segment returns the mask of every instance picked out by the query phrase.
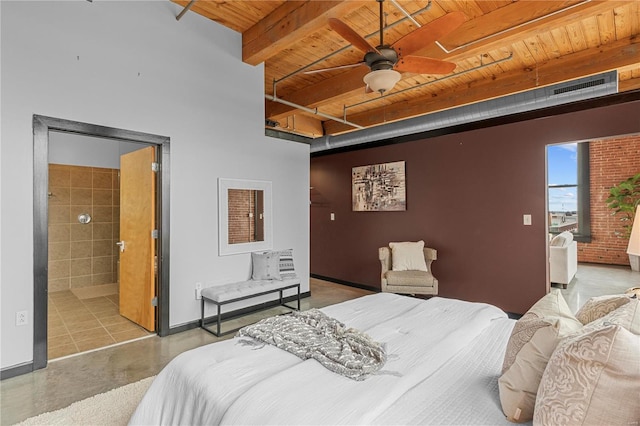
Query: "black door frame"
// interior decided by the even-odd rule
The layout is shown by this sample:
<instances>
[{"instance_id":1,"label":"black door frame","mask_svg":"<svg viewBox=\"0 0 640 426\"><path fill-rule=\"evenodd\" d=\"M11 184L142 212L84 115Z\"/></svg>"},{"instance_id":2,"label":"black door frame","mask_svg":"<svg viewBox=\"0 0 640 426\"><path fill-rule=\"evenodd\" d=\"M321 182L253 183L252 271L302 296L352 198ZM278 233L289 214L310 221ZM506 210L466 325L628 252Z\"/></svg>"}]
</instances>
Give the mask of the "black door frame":
<instances>
[{"instance_id":1,"label":"black door frame","mask_svg":"<svg viewBox=\"0 0 640 426\"><path fill-rule=\"evenodd\" d=\"M120 141L143 143L149 145L155 145L160 152L157 158L160 168L157 174L157 207L158 240L157 252L158 256L157 321L157 333L161 336L169 335L169 277L170 181L170 138L162 136L115 128L37 115L33 115L34 192L33 196L34 280L34 310L33 361L31 371L46 367L47 363L48 262L48 167L49 131L55 131L71 133Z\"/></svg>"}]
</instances>

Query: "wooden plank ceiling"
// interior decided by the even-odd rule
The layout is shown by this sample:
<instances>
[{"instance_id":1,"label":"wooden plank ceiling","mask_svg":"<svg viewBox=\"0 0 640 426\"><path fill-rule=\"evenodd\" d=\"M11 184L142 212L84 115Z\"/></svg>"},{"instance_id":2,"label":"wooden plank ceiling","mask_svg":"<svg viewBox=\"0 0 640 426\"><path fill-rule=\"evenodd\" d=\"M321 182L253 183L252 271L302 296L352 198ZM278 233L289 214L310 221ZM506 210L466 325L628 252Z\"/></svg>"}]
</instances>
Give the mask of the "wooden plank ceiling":
<instances>
[{"instance_id":1,"label":"wooden plank ceiling","mask_svg":"<svg viewBox=\"0 0 640 426\"><path fill-rule=\"evenodd\" d=\"M265 94L304 107L300 108L266 99L266 122L277 123L276 129L311 137L352 132L356 127L326 117L327 115L365 127L374 126L617 69L620 92L640 89L640 1L631 1L451 0L387 0L383 3L384 43L389 46L414 30L450 13L463 12L465 21L453 31L419 48L414 54L456 63L454 71L443 75L402 72L400 81L382 96L376 92L366 92L363 77L371 70L365 65L313 73L307 71L359 63L365 55L329 26L329 18L337 18L374 46L379 46L379 4L376 0L358 1L195 0L188 13L197 13L243 34L243 62L254 65L264 62ZM190 0L172 0L186 8ZM403 11L413 16L408 19Z\"/></svg>"}]
</instances>

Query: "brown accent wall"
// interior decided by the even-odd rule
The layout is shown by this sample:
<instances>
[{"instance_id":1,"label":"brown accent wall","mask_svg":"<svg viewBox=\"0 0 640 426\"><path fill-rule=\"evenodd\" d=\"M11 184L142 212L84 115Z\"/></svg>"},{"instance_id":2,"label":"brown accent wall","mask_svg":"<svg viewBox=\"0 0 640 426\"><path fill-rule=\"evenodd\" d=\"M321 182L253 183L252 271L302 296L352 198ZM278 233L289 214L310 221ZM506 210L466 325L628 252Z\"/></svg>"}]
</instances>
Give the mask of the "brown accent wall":
<instances>
[{"instance_id":1,"label":"brown accent wall","mask_svg":"<svg viewBox=\"0 0 640 426\"><path fill-rule=\"evenodd\" d=\"M440 296L492 303L509 312L523 313L548 291L546 209L545 148L547 144L586 140L640 132L640 100L627 103L608 106L424 139L417 141L312 157L311 162L311 227L310 268L313 274L375 288L380 288L380 267L376 250L392 241L424 240L427 246L438 249L438 259L433 266L434 275L439 279ZM406 160L407 211L401 212L351 212L351 168L356 166ZM532 226L523 226L523 214L532 214ZM335 213L335 221L330 220L331 212Z\"/></svg>"},{"instance_id":2,"label":"brown accent wall","mask_svg":"<svg viewBox=\"0 0 640 426\"><path fill-rule=\"evenodd\" d=\"M49 220L48 231L49 239L48 284L50 292L117 282L117 252L115 244L119 234L119 178L117 169L98 168L49 164ZM88 224L79 224L78 215L82 213L88 213L92 219Z\"/></svg>"},{"instance_id":3,"label":"brown accent wall","mask_svg":"<svg viewBox=\"0 0 640 426\"><path fill-rule=\"evenodd\" d=\"M578 261L585 262L624 265L629 265L629 260L626 252L628 240L616 235L616 231L622 231L620 216L612 216L612 211L606 205L609 189L620 182L640 172L640 135L594 141L590 142L590 186L591 198L590 202L592 239L590 243L578 243Z\"/></svg>"}]
</instances>

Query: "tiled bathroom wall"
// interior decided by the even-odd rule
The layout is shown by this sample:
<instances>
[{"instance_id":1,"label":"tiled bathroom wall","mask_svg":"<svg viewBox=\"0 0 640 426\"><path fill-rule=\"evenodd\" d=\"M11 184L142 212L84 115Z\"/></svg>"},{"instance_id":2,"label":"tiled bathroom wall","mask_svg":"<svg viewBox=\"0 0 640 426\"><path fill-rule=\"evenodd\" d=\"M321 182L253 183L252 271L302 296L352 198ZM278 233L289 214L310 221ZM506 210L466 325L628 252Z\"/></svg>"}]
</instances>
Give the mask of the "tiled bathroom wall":
<instances>
[{"instance_id":1,"label":"tiled bathroom wall","mask_svg":"<svg viewBox=\"0 0 640 426\"><path fill-rule=\"evenodd\" d=\"M119 170L114 169L49 164L49 263L49 279L48 284L50 292L113 283L117 282L117 264L118 254L116 244L119 233ZM86 224L79 223L78 216L82 214L89 214L92 220Z\"/></svg>"}]
</instances>

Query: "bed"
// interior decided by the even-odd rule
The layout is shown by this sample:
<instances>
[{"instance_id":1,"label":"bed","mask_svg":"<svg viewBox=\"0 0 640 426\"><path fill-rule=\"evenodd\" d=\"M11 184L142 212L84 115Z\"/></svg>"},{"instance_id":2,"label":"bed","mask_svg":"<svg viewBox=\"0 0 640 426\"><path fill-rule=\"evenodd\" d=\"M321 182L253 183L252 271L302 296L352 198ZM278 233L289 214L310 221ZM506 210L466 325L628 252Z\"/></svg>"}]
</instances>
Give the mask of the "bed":
<instances>
[{"instance_id":1,"label":"bed","mask_svg":"<svg viewBox=\"0 0 640 426\"><path fill-rule=\"evenodd\" d=\"M190 350L173 359L155 379L130 420L131 425L190 424L386 424L509 424L501 409L498 386L505 349L515 322L496 306L437 297L426 300L388 293L378 293L323 308L323 313L365 333L385 346L388 358L382 369L364 380L353 380L328 370L315 360L303 360L290 353L270 345L254 347L242 343L239 337Z\"/></svg>"}]
</instances>

